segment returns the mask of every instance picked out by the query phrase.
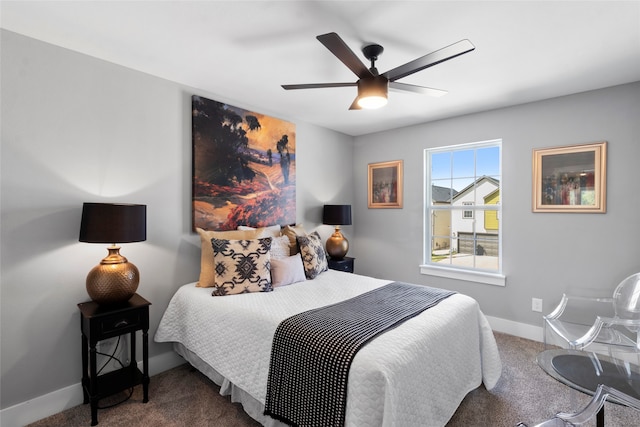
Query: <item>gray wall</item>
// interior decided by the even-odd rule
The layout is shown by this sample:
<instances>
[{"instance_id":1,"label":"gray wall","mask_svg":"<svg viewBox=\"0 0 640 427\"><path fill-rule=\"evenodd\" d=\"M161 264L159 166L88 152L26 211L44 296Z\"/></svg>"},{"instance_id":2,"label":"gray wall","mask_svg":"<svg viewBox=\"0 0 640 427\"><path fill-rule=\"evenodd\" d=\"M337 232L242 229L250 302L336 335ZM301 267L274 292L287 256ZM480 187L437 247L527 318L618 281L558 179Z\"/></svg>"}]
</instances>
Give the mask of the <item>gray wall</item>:
<instances>
[{"instance_id":1,"label":"gray wall","mask_svg":"<svg viewBox=\"0 0 640 427\"><path fill-rule=\"evenodd\" d=\"M123 245L122 252L142 272L139 293L151 301L151 337L169 300L179 285L197 280L199 269L199 238L190 232L191 162L190 98L193 93L241 107L253 109L240 101L222 98L2 30L1 99L2 127L1 154L1 262L0 266L1 384L2 409L80 382L81 370L79 315L76 303L88 300L84 283L88 271L106 255L106 246L78 243L81 204L86 201L112 201L148 204L148 241ZM351 176L338 176L325 166L333 163L348 171L353 163L352 137L297 122L297 220L312 230L321 220L321 205L327 202L350 203L353 197ZM150 343L150 356L172 351L169 345Z\"/></svg>"},{"instance_id":2,"label":"gray wall","mask_svg":"<svg viewBox=\"0 0 640 427\"><path fill-rule=\"evenodd\" d=\"M356 233L352 254L357 257L358 271L368 275L438 286L463 292L478 300L484 313L499 318L541 326L541 314L531 312L531 297L543 298L544 313L557 304L563 292L573 292L609 294L618 282L630 274L640 271L638 244L640 237L640 198L633 188L637 183L640 158L640 82L430 123L356 138L354 158L355 194L354 225ZM501 196L503 207L503 262L508 284L503 287L431 277L418 273L422 259L423 207L423 152L425 148L488 140L503 139L503 188ZM608 140L607 214L531 213L531 178L532 149L537 148L586 143ZM404 209L367 209L367 163L398 159L404 160Z\"/></svg>"}]
</instances>

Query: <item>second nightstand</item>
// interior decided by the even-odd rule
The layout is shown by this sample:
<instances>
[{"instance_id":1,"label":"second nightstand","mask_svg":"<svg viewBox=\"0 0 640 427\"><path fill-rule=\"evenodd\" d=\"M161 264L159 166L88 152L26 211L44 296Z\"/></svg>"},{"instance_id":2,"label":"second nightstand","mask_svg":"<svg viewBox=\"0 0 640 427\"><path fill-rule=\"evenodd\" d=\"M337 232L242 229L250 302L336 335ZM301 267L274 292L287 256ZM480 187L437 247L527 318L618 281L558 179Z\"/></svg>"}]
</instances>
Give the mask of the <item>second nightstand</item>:
<instances>
[{"instance_id":1,"label":"second nightstand","mask_svg":"<svg viewBox=\"0 0 640 427\"><path fill-rule=\"evenodd\" d=\"M331 269L350 273L354 273L354 262L355 258L347 257L342 258L344 259L338 259L328 258L328 267Z\"/></svg>"}]
</instances>

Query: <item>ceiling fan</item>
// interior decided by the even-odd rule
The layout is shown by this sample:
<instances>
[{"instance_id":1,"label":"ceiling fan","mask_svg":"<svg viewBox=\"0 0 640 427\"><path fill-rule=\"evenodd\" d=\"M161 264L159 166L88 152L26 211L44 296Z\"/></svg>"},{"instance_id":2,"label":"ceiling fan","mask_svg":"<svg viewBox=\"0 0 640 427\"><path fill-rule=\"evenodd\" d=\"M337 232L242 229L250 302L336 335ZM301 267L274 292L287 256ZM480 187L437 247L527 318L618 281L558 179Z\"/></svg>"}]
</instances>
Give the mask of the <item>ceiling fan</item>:
<instances>
[{"instance_id":1,"label":"ceiling fan","mask_svg":"<svg viewBox=\"0 0 640 427\"><path fill-rule=\"evenodd\" d=\"M358 86L358 95L349 109L354 110L365 108L378 108L384 106L387 102L388 88L433 96L440 96L445 95L447 91L420 86L397 82L399 79L474 50L475 46L470 41L465 39L453 44L418 58L405 64L380 74L375 66L375 62L383 51L383 47L377 44L372 44L362 47L363 54L371 63L371 67L367 68L356 55L336 33L333 32L317 36L317 39L360 78L355 82L339 83L295 84L281 86L286 90Z\"/></svg>"}]
</instances>

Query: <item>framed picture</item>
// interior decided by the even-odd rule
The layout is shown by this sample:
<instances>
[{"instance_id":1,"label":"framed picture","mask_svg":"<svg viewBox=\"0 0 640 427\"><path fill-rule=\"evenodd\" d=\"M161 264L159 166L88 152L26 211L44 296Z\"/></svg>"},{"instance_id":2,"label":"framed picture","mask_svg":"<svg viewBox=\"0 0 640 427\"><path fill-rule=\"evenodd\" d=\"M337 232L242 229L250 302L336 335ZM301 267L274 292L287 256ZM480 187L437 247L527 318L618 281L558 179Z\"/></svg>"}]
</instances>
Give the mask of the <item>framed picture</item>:
<instances>
[{"instance_id":1,"label":"framed picture","mask_svg":"<svg viewBox=\"0 0 640 427\"><path fill-rule=\"evenodd\" d=\"M533 195L532 206L533 212L601 213L606 213L606 142L595 143L533 150Z\"/></svg>"},{"instance_id":2,"label":"framed picture","mask_svg":"<svg viewBox=\"0 0 640 427\"><path fill-rule=\"evenodd\" d=\"M402 197L403 191L403 164L402 160L374 163L368 165L368 208L403 208L403 203Z\"/></svg>"},{"instance_id":3,"label":"framed picture","mask_svg":"<svg viewBox=\"0 0 640 427\"><path fill-rule=\"evenodd\" d=\"M239 226L260 227L296 223L296 135L295 124L269 116L194 95L192 99L193 187L192 201L193 227L214 231L234 230Z\"/></svg>"}]
</instances>

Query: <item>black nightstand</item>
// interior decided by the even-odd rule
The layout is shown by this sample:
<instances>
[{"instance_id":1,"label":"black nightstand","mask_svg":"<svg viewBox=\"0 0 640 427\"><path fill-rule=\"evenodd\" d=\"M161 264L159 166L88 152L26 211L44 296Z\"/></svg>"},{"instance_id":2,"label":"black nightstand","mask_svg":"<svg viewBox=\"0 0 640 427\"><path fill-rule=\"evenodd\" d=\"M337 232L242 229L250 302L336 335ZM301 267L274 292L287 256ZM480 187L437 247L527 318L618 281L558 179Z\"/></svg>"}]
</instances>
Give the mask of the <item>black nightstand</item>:
<instances>
[{"instance_id":1,"label":"black nightstand","mask_svg":"<svg viewBox=\"0 0 640 427\"><path fill-rule=\"evenodd\" d=\"M143 403L148 402L148 386L149 382L148 363L148 340L149 318L149 302L136 293L132 298L124 304L116 306L100 306L92 301L78 304L81 314L82 348L82 380L84 403L91 403L92 427L98 424L97 417L98 401L102 398L127 389L139 384L143 384ZM96 364L96 345L100 341L122 335L130 333L130 361L129 365L117 370L98 376ZM143 373L138 369L136 358L136 334L138 330L142 330L143 348Z\"/></svg>"},{"instance_id":2,"label":"black nightstand","mask_svg":"<svg viewBox=\"0 0 640 427\"><path fill-rule=\"evenodd\" d=\"M344 259L338 259L328 258L328 267L331 269L350 273L354 273L354 262L355 258L347 257L342 258Z\"/></svg>"}]
</instances>

